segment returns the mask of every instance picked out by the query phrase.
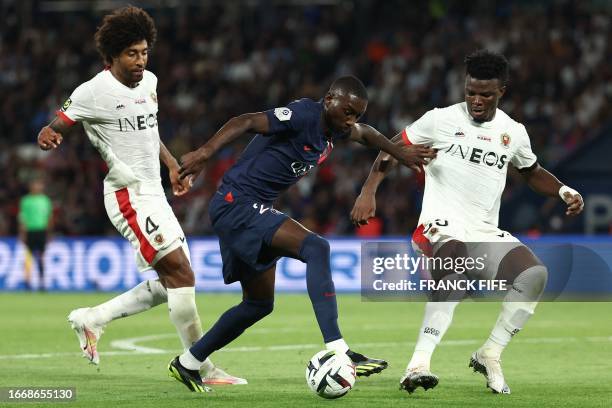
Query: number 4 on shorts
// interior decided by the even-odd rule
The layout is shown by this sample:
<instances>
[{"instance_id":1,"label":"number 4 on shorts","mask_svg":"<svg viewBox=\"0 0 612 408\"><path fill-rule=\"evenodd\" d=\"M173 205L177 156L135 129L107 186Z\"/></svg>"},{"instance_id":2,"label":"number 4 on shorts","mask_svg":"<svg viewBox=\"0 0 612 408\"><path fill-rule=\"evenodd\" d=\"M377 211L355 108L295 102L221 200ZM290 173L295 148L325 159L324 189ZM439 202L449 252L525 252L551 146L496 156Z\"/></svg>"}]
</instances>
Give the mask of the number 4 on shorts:
<instances>
[{"instance_id":1,"label":"number 4 on shorts","mask_svg":"<svg viewBox=\"0 0 612 408\"><path fill-rule=\"evenodd\" d=\"M156 231L159 227L159 225L157 225L152 221L150 216L146 218L146 233L149 234L150 234Z\"/></svg>"}]
</instances>

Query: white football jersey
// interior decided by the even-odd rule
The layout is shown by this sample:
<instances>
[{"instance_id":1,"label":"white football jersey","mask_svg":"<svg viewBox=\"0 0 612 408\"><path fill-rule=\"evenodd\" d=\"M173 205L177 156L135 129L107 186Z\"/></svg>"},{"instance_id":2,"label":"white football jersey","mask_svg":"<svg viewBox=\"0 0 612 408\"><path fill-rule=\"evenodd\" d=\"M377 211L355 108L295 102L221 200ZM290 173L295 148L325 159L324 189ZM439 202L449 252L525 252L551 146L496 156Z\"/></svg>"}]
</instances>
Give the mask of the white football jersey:
<instances>
[{"instance_id":1,"label":"white football jersey","mask_svg":"<svg viewBox=\"0 0 612 408\"><path fill-rule=\"evenodd\" d=\"M82 122L87 135L93 145L99 152L108 165L109 171L104 181L104 194L110 193L129 186L141 185L141 189L163 194L160 175L160 142L157 119L158 106L156 93L157 79L153 73L145 70L143 77L138 86L131 88L118 81L108 69L99 73L90 80L77 87L58 112L58 116L68 123Z\"/></svg>"},{"instance_id":2,"label":"white football jersey","mask_svg":"<svg viewBox=\"0 0 612 408\"><path fill-rule=\"evenodd\" d=\"M497 227L501 196L505 186L508 163L512 163L517 169L525 169L535 165L537 159L531 149L529 137L524 126L512 119L498 108L492 121L481 123L473 121L467 109L467 104L464 102L444 108L430 110L419 119L404 130L403 135L407 143L428 145L438 150L437 157L424 167L425 177L425 189L419 224L427 223L437 219L452 219L462 224L476 227L490 225Z\"/></svg>"}]
</instances>

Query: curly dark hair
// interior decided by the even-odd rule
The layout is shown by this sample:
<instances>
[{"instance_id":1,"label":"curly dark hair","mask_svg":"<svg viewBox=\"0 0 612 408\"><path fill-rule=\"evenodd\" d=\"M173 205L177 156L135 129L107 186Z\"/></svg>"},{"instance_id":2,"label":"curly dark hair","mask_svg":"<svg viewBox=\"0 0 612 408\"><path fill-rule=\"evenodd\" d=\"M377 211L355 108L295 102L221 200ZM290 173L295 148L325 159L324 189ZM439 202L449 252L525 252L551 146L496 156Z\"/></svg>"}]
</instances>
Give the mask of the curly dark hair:
<instances>
[{"instance_id":1,"label":"curly dark hair","mask_svg":"<svg viewBox=\"0 0 612 408\"><path fill-rule=\"evenodd\" d=\"M493 79L498 79L503 87L507 84L509 76L509 63L504 55L483 49L474 52L465 58L466 69L466 73L473 78L482 80Z\"/></svg>"},{"instance_id":2,"label":"curly dark hair","mask_svg":"<svg viewBox=\"0 0 612 408\"><path fill-rule=\"evenodd\" d=\"M118 56L123 50L131 45L146 39L149 50L151 49L156 41L157 31L153 20L147 12L137 7L129 6L117 10L103 18L101 26L97 28L95 35L96 48L102 57L105 63L110 64L113 58Z\"/></svg>"}]
</instances>

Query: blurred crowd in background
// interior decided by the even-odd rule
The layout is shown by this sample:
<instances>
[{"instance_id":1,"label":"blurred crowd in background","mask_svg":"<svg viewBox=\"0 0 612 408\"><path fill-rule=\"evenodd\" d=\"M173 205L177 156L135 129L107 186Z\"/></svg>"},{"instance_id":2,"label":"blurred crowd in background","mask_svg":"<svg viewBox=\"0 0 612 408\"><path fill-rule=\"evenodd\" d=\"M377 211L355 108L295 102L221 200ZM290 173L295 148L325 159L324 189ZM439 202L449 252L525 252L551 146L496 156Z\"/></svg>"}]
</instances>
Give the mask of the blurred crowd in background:
<instances>
[{"instance_id":1,"label":"blurred crowd in background","mask_svg":"<svg viewBox=\"0 0 612 408\"><path fill-rule=\"evenodd\" d=\"M611 9L605 2L559 1L424 1L416 2L367 0L314 3L257 1L243 2L153 2L156 7L147 7L145 2L131 2L147 9L157 22L158 41L150 56L148 68L158 76L159 120L161 138L176 157L205 143L221 125L234 115L274 108L299 97L321 98L335 76L354 73L367 85L370 101L364 121L391 137L430 109L463 101L464 56L480 47L504 53L511 63L510 83L500 108L527 126L533 149L542 165L553 170L574 150L601 134L602 127L611 120L612 72ZM16 235L18 203L32 179L42 177L55 208L55 235L103 235L116 233L106 217L102 196L102 181L107 167L77 124L58 150L41 153L35 143L38 130L48 123L74 88L104 68L94 46L93 34L111 2L49 2L0 0L0 170L3 175L0 185L0 235ZM275 206L319 233L334 235L356 235L348 214L377 153L349 143L337 146L324 165L285 194ZM379 190L377 216L362 234L406 235L413 229L419 216L421 192L415 175L406 168L393 172ZM187 234L212 235L206 205L225 171L236 159L251 137L247 136L218 153L186 197L169 198ZM511 172L504 198L512 197L520 182L518 175Z\"/></svg>"}]
</instances>

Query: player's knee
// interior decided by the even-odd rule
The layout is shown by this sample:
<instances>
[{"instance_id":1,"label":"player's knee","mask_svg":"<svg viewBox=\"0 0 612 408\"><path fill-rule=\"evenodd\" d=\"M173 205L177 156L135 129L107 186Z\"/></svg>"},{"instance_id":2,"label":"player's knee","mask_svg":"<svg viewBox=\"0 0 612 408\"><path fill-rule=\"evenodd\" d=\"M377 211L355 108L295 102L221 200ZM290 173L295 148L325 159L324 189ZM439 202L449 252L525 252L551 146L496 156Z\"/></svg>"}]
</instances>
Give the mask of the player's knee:
<instances>
[{"instance_id":1,"label":"player's knee","mask_svg":"<svg viewBox=\"0 0 612 408\"><path fill-rule=\"evenodd\" d=\"M527 297L537 300L545 289L548 277L548 269L543 265L536 265L526 269L517 276L514 281L513 286L521 290Z\"/></svg>"},{"instance_id":2,"label":"player's knee","mask_svg":"<svg viewBox=\"0 0 612 408\"><path fill-rule=\"evenodd\" d=\"M274 299L260 300L252 300L246 299L242 301L244 308L245 312L253 321L257 321L262 319L268 315L271 314L274 308Z\"/></svg>"},{"instance_id":3,"label":"player's knee","mask_svg":"<svg viewBox=\"0 0 612 408\"><path fill-rule=\"evenodd\" d=\"M170 288L187 287L195 285L195 277L188 258L181 252L180 256L177 256L174 252L162 258L155 266L155 269L163 280L165 285Z\"/></svg>"},{"instance_id":4,"label":"player's knee","mask_svg":"<svg viewBox=\"0 0 612 408\"><path fill-rule=\"evenodd\" d=\"M302 243L302 247L300 251L300 257L307 262L310 259L328 259L330 254L330 245L328 241L317 234L312 233L307 236Z\"/></svg>"}]
</instances>

